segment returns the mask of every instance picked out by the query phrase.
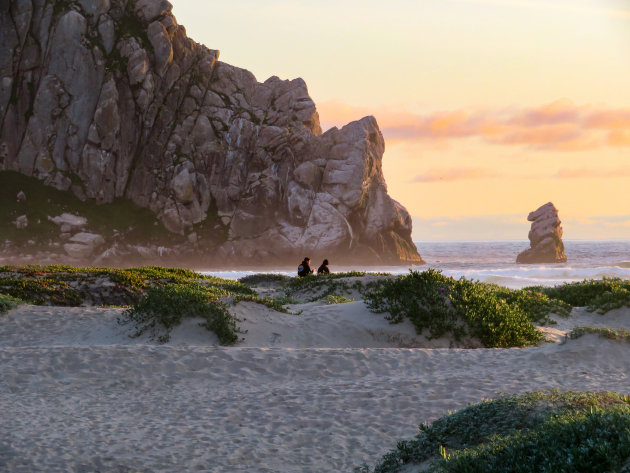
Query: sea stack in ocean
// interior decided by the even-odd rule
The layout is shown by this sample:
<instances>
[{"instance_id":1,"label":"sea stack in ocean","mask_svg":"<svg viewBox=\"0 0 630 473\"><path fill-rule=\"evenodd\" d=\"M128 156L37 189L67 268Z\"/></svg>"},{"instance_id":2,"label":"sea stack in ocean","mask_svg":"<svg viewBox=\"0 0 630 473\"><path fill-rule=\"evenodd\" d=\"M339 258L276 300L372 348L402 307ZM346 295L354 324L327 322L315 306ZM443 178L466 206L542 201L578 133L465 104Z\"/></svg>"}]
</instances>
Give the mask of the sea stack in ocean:
<instances>
[{"instance_id":1,"label":"sea stack in ocean","mask_svg":"<svg viewBox=\"0 0 630 473\"><path fill-rule=\"evenodd\" d=\"M423 263L411 238L412 220L406 209L388 195L381 165L385 144L375 118L369 116L323 133L316 108L302 79L282 80L275 76L259 83L251 72L219 61L219 52L192 41L171 13L172 4L165 0L67 0L61 1L21 0L0 2L0 176L15 180L15 171L88 203L88 214L100 214L96 206L119 205L124 211L134 205L150 210L157 220L156 225L126 224L121 217L112 218L109 228L92 228L94 219L88 218L86 231L103 235L105 254L120 254L119 261L107 260L107 264L129 264L129 240L114 232L131 226L146 237L137 244L172 250L176 264L292 264L306 253L328 258L336 263L385 264ZM28 229L19 235L25 242L38 236L33 215L58 215L60 210L76 214L86 205L75 209L29 208L23 212L29 219ZM163 226L177 243L151 240Z\"/></svg>"},{"instance_id":2,"label":"sea stack in ocean","mask_svg":"<svg viewBox=\"0 0 630 473\"><path fill-rule=\"evenodd\" d=\"M563 232L557 210L553 204L549 202L529 214L527 219L532 222L531 228L528 237L530 241L530 248L520 253L517 257L516 262L529 264L534 263L557 263L566 262L562 237Z\"/></svg>"}]
</instances>

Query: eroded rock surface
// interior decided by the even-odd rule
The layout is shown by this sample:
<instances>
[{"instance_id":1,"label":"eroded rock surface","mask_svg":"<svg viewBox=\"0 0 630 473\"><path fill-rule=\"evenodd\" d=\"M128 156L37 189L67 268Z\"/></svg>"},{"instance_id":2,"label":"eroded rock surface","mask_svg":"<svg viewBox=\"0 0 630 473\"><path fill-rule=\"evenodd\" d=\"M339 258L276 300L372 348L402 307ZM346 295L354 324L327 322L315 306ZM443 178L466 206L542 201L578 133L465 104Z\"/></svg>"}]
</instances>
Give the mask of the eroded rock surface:
<instances>
[{"instance_id":1,"label":"eroded rock surface","mask_svg":"<svg viewBox=\"0 0 630 473\"><path fill-rule=\"evenodd\" d=\"M381 168L384 140L373 116L322 133L317 112L303 79L285 80L273 76L260 84L250 72L218 61L219 52L190 40L171 12L172 5L165 0L67 0L58 3L41 0L17 0L0 4L0 170L16 170L99 205L122 197L154 212L168 230L187 238L207 261L235 263L249 261L281 263L299 261L304 254L348 261L397 264L422 261L411 239L411 219L404 207L389 197Z\"/></svg>"},{"instance_id":2,"label":"eroded rock surface","mask_svg":"<svg viewBox=\"0 0 630 473\"><path fill-rule=\"evenodd\" d=\"M529 214L527 219L532 222L531 228L528 237L530 241L530 248L520 253L517 257L516 263L555 263L566 262L562 237L563 232L557 210L553 204L549 202Z\"/></svg>"}]
</instances>

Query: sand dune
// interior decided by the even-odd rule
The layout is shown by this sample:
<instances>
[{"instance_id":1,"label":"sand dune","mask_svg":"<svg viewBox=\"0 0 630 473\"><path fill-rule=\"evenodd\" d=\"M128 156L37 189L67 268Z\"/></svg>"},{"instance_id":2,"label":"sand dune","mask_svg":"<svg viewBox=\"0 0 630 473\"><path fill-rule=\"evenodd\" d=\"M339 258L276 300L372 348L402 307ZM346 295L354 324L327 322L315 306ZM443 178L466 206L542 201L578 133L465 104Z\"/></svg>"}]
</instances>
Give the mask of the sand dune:
<instances>
[{"instance_id":1,"label":"sand dune","mask_svg":"<svg viewBox=\"0 0 630 473\"><path fill-rule=\"evenodd\" d=\"M159 345L128 337L130 328L116 324L120 309L21 307L0 318L0 406L3 416L0 439L0 471L23 472L145 472L315 472L349 471L365 462L372 464L400 439L415 435L418 424L501 392L514 393L541 389L630 391L630 344L589 336L567 342L526 349L474 349L398 348L402 344L432 344L415 335L410 325L389 326L380 315L368 313L361 302L339 305L306 304L302 315L279 314L255 304L241 303L235 310L248 331L237 347L218 347L215 338L191 320L174 331L171 343ZM614 328L630 328L630 310L620 310L605 316L580 312L575 317L581 326L589 321L612 321ZM570 329L571 318L554 327L559 332Z\"/></svg>"}]
</instances>

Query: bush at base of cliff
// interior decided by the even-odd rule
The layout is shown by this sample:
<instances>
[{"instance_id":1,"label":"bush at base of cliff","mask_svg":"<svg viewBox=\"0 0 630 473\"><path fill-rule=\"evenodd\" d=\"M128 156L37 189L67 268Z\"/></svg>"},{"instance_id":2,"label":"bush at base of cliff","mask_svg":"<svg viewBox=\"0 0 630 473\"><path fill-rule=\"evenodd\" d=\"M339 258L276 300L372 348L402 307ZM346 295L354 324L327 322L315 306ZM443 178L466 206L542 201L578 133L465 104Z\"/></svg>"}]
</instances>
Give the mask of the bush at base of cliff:
<instances>
[{"instance_id":1,"label":"bush at base of cliff","mask_svg":"<svg viewBox=\"0 0 630 473\"><path fill-rule=\"evenodd\" d=\"M238 339L236 321L219 298L200 285L191 284L185 285L174 284L150 289L145 297L129 309L125 311L119 320L121 324L130 323L134 324L136 330L133 336L138 337L145 333L149 334L151 339L164 343L170 339L170 333L172 329L181 323L184 318L201 318L205 320L200 325L215 333L221 344L234 344Z\"/></svg>"}]
</instances>

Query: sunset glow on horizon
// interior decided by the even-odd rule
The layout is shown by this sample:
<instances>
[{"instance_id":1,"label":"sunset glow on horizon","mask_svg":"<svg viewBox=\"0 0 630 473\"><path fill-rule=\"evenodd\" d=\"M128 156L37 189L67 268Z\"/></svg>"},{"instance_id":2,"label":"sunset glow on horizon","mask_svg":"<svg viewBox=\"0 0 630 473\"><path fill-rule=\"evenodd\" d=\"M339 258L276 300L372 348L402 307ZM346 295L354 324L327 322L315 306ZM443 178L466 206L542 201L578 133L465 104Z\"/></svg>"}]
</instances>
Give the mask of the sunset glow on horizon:
<instances>
[{"instance_id":1,"label":"sunset glow on horizon","mask_svg":"<svg viewBox=\"0 0 630 473\"><path fill-rule=\"evenodd\" d=\"M563 222L565 238L630 238L630 3L612 0L426 0L422 2L395 0L386 4L372 0L319 0L286 0L222 2L171 0L174 15L193 39L221 52L221 60L252 71L261 82L273 74L285 79L303 77L318 108L323 129L340 126L369 114L375 116L386 140L383 165L390 195L407 208L414 219L414 240L526 239L529 226L526 215L548 201L554 202Z\"/></svg>"}]
</instances>

